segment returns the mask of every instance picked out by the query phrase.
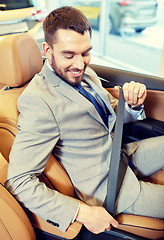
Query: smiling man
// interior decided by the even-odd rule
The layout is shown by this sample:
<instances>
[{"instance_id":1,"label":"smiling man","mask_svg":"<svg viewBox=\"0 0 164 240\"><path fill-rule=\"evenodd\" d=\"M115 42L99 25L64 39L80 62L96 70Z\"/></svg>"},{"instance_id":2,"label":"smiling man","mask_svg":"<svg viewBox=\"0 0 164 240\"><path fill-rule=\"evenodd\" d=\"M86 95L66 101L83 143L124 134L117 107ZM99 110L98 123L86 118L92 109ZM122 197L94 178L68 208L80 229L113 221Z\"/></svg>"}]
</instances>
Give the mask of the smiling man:
<instances>
[{"instance_id":1,"label":"smiling man","mask_svg":"<svg viewBox=\"0 0 164 240\"><path fill-rule=\"evenodd\" d=\"M56 36L52 45L50 45L46 42L43 43L43 49L45 53L49 60L49 62L51 66L60 77L65 81L73 86L80 84L81 82L82 77L86 68L90 61L90 50L92 49L90 39L90 35L89 31L87 31L82 34L77 34L77 32L71 30L59 29L57 32ZM81 42L84 44L79 44Z\"/></svg>"},{"instance_id":2,"label":"smiling man","mask_svg":"<svg viewBox=\"0 0 164 240\"><path fill-rule=\"evenodd\" d=\"M107 182L112 145L111 133L115 124L118 101L114 98L103 88L99 79L93 70L89 68L91 44L91 27L86 17L78 10L71 7L62 7L51 12L45 20L43 26L45 37L43 49L47 57L41 72L33 78L18 100L19 117L18 122L18 132L11 151L6 186L16 198L32 211L57 227L62 231L66 230L73 221L78 221L84 224L86 228L95 233L102 233L105 229L110 230L111 226L118 227L118 222L103 208L107 192ZM116 214L122 212L164 218L164 208L157 207L163 205L164 195L164 186L146 183L138 179L129 166L127 170L116 203ZM137 169L141 179L164 167L163 137L144 140L139 143L129 144L129 154L133 154L132 161ZM39 181L38 177L44 170L50 154L54 155L68 173L74 186L77 197L85 203L81 203L49 188L43 183ZM132 82L123 84L124 97L126 102L124 122L133 121L144 118L143 104L146 97L146 87L142 84Z\"/></svg>"}]
</instances>

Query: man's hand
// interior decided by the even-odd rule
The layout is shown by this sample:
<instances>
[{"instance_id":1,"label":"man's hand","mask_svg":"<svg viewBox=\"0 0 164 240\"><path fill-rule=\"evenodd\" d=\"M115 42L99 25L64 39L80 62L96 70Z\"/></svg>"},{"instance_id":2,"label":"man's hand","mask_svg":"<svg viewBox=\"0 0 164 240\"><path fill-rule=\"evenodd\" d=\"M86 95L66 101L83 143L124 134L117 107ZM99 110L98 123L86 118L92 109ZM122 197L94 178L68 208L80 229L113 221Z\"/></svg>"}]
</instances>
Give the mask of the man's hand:
<instances>
[{"instance_id":1,"label":"man's hand","mask_svg":"<svg viewBox=\"0 0 164 240\"><path fill-rule=\"evenodd\" d=\"M145 99L147 95L146 86L143 84L136 82L132 81L129 83L125 83L123 86L123 90L124 98L126 103L129 104L134 107L139 106L144 103ZM119 89L117 85L115 88L118 89Z\"/></svg>"},{"instance_id":2,"label":"man's hand","mask_svg":"<svg viewBox=\"0 0 164 240\"><path fill-rule=\"evenodd\" d=\"M111 225L114 227L118 227L118 222L102 207L90 206L83 204L81 204L80 207L76 220L84 224L87 229L92 232L96 234L100 233L106 231L104 230L110 231L111 227Z\"/></svg>"}]
</instances>

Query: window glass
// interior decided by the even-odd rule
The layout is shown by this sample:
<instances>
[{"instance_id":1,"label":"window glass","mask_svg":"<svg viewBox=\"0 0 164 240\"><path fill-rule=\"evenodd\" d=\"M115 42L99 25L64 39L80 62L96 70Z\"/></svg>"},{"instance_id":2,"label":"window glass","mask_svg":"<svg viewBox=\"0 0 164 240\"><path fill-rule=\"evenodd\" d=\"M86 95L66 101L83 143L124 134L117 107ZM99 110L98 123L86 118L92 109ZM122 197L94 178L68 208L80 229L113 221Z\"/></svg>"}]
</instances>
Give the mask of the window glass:
<instances>
[{"instance_id":1,"label":"window glass","mask_svg":"<svg viewBox=\"0 0 164 240\"><path fill-rule=\"evenodd\" d=\"M31 0L0 0L0 10L8 10L19 9L23 8L32 7L33 5Z\"/></svg>"},{"instance_id":2,"label":"window glass","mask_svg":"<svg viewBox=\"0 0 164 240\"><path fill-rule=\"evenodd\" d=\"M73 6L81 10L88 18L92 26L93 31L92 40L93 49L92 54L101 58L107 63L118 67L119 68L154 75L158 75L159 68L164 41L164 0L91 0L86 1L78 0L58 0L58 7L66 5L69 6ZM48 0L50 1L52 7L52 0Z\"/></svg>"},{"instance_id":3,"label":"window glass","mask_svg":"<svg viewBox=\"0 0 164 240\"><path fill-rule=\"evenodd\" d=\"M109 6L107 6L109 14L108 27L111 34L107 34L105 44L104 55L111 58L116 63L121 66L134 71L157 75L160 63L161 53L163 47L164 37L161 33L164 32L164 21L163 14L164 16L163 0L160 3L155 0L118 0L120 1L113 0L108 1ZM105 14L108 16L108 13Z\"/></svg>"}]
</instances>

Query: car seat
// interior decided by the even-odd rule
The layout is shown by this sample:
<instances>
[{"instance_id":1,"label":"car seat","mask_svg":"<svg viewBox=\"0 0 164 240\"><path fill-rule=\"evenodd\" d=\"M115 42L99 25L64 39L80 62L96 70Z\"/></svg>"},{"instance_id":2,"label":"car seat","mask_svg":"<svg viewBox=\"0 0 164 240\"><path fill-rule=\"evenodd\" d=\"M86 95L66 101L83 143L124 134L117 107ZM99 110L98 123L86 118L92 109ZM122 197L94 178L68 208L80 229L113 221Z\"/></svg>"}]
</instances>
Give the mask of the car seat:
<instances>
[{"instance_id":1,"label":"car seat","mask_svg":"<svg viewBox=\"0 0 164 240\"><path fill-rule=\"evenodd\" d=\"M31 240L35 239L35 235L34 230L38 229L53 236L59 236L60 239L72 239L76 237L81 230L82 224L75 222L69 226L66 232L61 232L55 227L40 218L28 210L22 207L4 187L4 182L6 178L7 167L9 160L9 155L17 130L17 121L18 115L17 104L17 100L19 96L33 76L41 70L43 62L40 50L35 40L29 35L25 33L7 36L0 44L0 53L1 51L0 68L1 74L0 79L0 83L4 84L7 86L0 90L0 160L0 224L0 239L10 239L17 240L22 239L26 240L27 239ZM117 219L119 222L119 229L126 235L127 232L152 239L157 239L164 238L164 220L147 217L122 214L118 214ZM46 182L47 186L71 197L74 197L74 189L69 177L65 171L55 158L51 155L44 171L39 180ZM160 184L164 184L164 171L162 170L154 176L151 176L152 181L160 182ZM18 228L14 226L17 222ZM22 232L20 233L20 227Z\"/></svg>"}]
</instances>

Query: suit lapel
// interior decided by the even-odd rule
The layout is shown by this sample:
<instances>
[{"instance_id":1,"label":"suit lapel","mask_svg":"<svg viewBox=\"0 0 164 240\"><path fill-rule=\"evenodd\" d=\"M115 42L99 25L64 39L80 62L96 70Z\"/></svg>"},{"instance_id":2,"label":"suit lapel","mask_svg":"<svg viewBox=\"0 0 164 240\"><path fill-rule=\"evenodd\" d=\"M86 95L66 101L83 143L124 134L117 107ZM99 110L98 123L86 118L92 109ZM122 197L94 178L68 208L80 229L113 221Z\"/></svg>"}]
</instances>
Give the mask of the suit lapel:
<instances>
[{"instance_id":1,"label":"suit lapel","mask_svg":"<svg viewBox=\"0 0 164 240\"><path fill-rule=\"evenodd\" d=\"M89 79L88 75L87 78L84 74L84 78L88 84L92 87L94 91L98 93L98 94L102 99L106 105L106 106L112 115L115 115L113 108L112 108L108 98L106 94L105 95L105 90L104 92L102 88L101 88L94 82L90 79Z\"/></svg>"},{"instance_id":2,"label":"suit lapel","mask_svg":"<svg viewBox=\"0 0 164 240\"><path fill-rule=\"evenodd\" d=\"M106 126L101 118L99 114L96 110L93 104L90 102L76 90L70 85L59 78L55 73L50 70L45 62L41 72L46 79L55 89L55 92L57 89L59 93L63 96L74 102L80 106L88 112L94 119L100 123L106 128ZM103 92L102 90L100 94L100 90L99 87L96 86L96 84L92 84L92 81L88 79L87 80L96 92L97 91L104 101L106 104L106 99L108 103L108 99L105 94L101 93Z\"/></svg>"},{"instance_id":3,"label":"suit lapel","mask_svg":"<svg viewBox=\"0 0 164 240\"><path fill-rule=\"evenodd\" d=\"M68 98L72 101L74 102L87 111L95 120L99 122L103 125L105 126L105 125L102 119L99 114L96 110L93 104L87 99L71 86L63 81L62 80L58 89L58 90L62 96L63 95Z\"/></svg>"}]
</instances>

